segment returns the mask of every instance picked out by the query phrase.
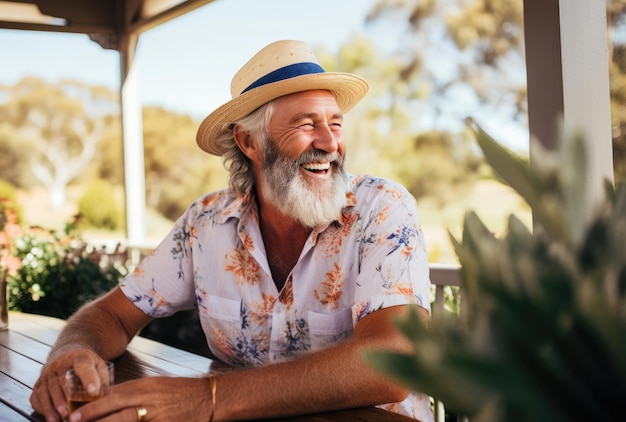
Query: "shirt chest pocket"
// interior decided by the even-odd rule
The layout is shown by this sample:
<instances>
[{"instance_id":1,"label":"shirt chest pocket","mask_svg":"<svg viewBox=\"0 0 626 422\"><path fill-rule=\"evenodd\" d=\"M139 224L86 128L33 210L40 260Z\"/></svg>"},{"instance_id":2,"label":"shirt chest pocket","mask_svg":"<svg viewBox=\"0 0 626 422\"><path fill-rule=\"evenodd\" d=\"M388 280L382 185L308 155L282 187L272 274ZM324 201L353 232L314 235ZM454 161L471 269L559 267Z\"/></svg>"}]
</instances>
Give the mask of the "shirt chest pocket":
<instances>
[{"instance_id":1,"label":"shirt chest pocket","mask_svg":"<svg viewBox=\"0 0 626 422\"><path fill-rule=\"evenodd\" d=\"M326 314L309 311L307 315L312 349L315 350L332 346L344 342L352 336L353 330L351 309L347 308L332 313Z\"/></svg>"},{"instance_id":2,"label":"shirt chest pocket","mask_svg":"<svg viewBox=\"0 0 626 422\"><path fill-rule=\"evenodd\" d=\"M235 366L256 366L266 361L269 346L268 337L269 328L262 317L247 310L239 300L228 299L212 296L208 296L206 312L203 316L203 328L206 324L205 332L209 346L215 355L226 363Z\"/></svg>"},{"instance_id":3,"label":"shirt chest pocket","mask_svg":"<svg viewBox=\"0 0 626 422\"><path fill-rule=\"evenodd\" d=\"M212 296L207 297L207 314L210 320L229 322L235 322L240 320L242 311L241 301Z\"/></svg>"}]
</instances>

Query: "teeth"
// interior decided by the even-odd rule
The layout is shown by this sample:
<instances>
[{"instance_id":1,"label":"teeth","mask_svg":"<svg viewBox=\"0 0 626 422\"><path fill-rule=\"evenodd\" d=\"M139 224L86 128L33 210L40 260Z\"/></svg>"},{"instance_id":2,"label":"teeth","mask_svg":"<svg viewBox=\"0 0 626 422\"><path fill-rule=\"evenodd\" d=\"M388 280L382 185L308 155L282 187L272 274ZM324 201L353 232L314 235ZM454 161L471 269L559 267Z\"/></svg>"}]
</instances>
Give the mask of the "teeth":
<instances>
[{"instance_id":1,"label":"teeth","mask_svg":"<svg viewBox=\"0 0 626 422\"><path fill-rule=\"evenodd\" d=\"M304 168L311 171L325 171L329 169L330 167L330 163L326 162L327 163L307 163L303 165L303 169Z\"/></svg>"}]
</instances>

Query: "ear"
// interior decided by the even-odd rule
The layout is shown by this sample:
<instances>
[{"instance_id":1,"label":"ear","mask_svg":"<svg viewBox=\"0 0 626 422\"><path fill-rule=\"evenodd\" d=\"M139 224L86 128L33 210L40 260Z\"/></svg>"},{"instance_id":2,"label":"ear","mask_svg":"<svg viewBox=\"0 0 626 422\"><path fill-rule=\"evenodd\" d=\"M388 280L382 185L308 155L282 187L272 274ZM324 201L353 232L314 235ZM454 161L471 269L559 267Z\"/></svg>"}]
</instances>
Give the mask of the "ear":
<instances>
[{"instance_id":1,"label":"ear","mask_svg":"<svg viewBox=\"0 0 626 422\"><path fill-rule=\"evenodd\" d=\"M242 130L241 125L236 125L233 129L233 138L236 143L240 149L250 160L255 161L259 159L259 148L258 144L255 139L251 136L249 132Z\"/></svg>"}]
</instances>

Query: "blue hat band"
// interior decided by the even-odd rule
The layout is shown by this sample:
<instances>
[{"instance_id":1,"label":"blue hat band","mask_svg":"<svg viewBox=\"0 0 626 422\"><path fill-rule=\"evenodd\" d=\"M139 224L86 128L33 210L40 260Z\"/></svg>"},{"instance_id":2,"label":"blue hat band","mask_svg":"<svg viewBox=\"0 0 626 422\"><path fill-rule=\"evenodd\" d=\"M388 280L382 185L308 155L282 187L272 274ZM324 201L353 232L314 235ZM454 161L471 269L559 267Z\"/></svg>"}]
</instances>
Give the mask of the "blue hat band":
<instances>
[{"instance_id":1,"label":"blue hat band","mask_svg":"<svg viewBox=\"0 0 626 422\"><path fill-rule=\"evenodd\" d=\"M309 74L314 74L325 73L324 69L319 65L315 63L298 63L286 66L273 71L254 82L242 91L241 94L258 87L283 80Z\"/></svg>"}]
</instances>

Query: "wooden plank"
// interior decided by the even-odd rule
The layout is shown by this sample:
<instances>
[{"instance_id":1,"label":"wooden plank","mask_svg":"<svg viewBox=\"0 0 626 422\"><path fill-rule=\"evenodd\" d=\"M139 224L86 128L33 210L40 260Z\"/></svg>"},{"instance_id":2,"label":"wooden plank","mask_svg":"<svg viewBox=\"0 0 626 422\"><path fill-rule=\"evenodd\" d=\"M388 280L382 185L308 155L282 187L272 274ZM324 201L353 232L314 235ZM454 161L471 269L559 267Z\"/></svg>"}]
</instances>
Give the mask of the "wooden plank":
<instances>
[{"instance_id":1,"label":"wooden plank","mask_svg":"<svg viewBox=\"0 0 626 422\"><path fill-rule=\"evenodd\" d=\"M14 313L9 318L9 330L21 333L26 336L41 343L52 346L56 340L61 329L48 326L45 322L45 318L38 316L41 323L38 323L32 316L22 319L22 317L16 318Z\"/></svg>"},{"instance_id":2,"label":"wooden plank","mask_svg":"<svg viewBox=\"0 0 626 422\"><path fill-rule=\"evenodd\" d=\"M4 422L25 422L25 416L16 410L9 406L4 403L0 402L0 420Z\"/></svg>"},{"instance_id":3,"label":"wooden plank","mask_svg":"<svg viewBox=\"0 0 626 422\"><path fill-rule=\"evenodd\" d=\"M30 338L13 329L0 332L0 345L12 350L19 351L19 352L40 363L44 364L50 349L50 346Z\"/></svg>"},{"instance_id":4,"label":"wooden plank","mask_svg":"<svg viewBox=\"0 0 626 422\"><path fill-rule=\"evenodd\" d=\"M211 360L199 355L173 348L155 341L139 337L135 337L127 349L137 354L147 363L174 375L188 376L207 372L211 364ZM10 336L18 334L34 342L29 343L34 346L36 342L49 346L53 345L66 321L46 316L22 313L10 313L10 332L3 332ZM0 332L0 344L4 344L12 339L7 339ZM40 347L40 351L45 350L45 346ZM41 352L37 356L42 357Z\"/></svg>"},{"instance_id":5,"label":"wooden plank","mask_svg":"<svg viewBox=\"0 0 626 422\"><path fill-rule=\"evenodd\" d=\"M40 416L34 413L29 400L31 393L31 388L17 381L4 373L0 373L0 401L5 405L10 407L22 415L22 421L24 420L43 421L44 419Z\"/></svg>"},{"instance_id":6,"label":"wooden plank","mask_svg":"<svg viewBox=\"0 0 626 422\"><path fill-rule=\"evenodd\" d=\"M156 367L174 375L191 376L201 373L207 373L212 363L209 358L165 345L156 341L136 336L129 345L128 350L141 356L141 359ZM10 331L19 333L27 337L52 347L65 323L64 320L45 316L22 313L10 313ZM180 368L188 368L187 372Z\"/></svg>"},{"instance_id":7,"label":"wooden plank","mask_svg":"<svg viewBox=\"0 0 626 422\"><path fill-rule=\"evenodd\" d=\"M42 364L31 359L21 354L2 346L0 349L0 372L6 374L10 374L11 377L23 384L31 388L33 387L40 375Z\"/></svg>"},{"instance_id":8,"label":"wooden plank","mask_svg":"<svg viewBox=\"0 0 626 422\"><path fill-rule=\"evenodd\" d=\"M36 324L34 325L45 327L52 329L58 333L65 325L66 321L62 319L43 315L19 312L9 312L9 325L11 329L14 323L20 324L25 323Z\"/></svg>"},{"instance_id":9,"label":"wooden plank","mask_svg":"<svg viewBox=\"0 0 626 422\"><path fill-rule=\"evenodd\" d=\"M175 362L193 369L202 369L206 363L208 358L203 356L180 349L175 348L157 341L142 337L136 336L132 341L129 346L130 349L138 350L144 353L154 355Z\"/></svg>"}]
</instances>

